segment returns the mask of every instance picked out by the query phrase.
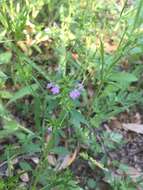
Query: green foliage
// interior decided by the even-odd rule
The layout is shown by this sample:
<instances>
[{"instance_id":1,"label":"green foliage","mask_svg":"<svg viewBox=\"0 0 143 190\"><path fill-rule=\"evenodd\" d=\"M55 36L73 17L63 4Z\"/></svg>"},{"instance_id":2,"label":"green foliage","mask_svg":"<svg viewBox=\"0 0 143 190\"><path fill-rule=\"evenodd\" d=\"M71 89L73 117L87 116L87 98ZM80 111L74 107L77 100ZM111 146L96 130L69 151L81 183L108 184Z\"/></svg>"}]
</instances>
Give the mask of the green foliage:
<instances>
[{"instance_id":1,"label":"green foliage","mask_svg":"<svg viewBox=\"0 0 143 190\"><path fill-rule=\"evenodd\" d=\"M30 188L36 190L38 184L43 189L58 189L62 190L67 189L81 189L69 171L57 172L47 164L47 155L50 153L63 157L69 154L71 149L75 149L75 144L81 144L89 147L89 155L93 153L93 156L87 156L87 160L103 169L103 174L106 170L102 164L108 168L108 161L103 159L101 165L94 159L94 155L100 157L101 153L106 154L103 149L105 145L109 150L113 150L122 145L123 139L122 135L115 132L101 132L102 143L98 142L96 131L100 130L101 124L111 118L135 105L143 104L142 89L142 73L143 69L142 65L143 39L142 25L143 1L141 0L133 2L129 5L127 0L122 4L113 0L109 1L83 0L23 0L17 1L13 0L5 1L0 2L0 42L1 46L0 59L0 139L4 139L16 136L20 149L16 156L23 154L27 155L31 154L38 155L41 161L34 170L26 161L20 162L20 168L28 172L32 172L33 176L30 182ZM128 180L120 181L115 179L111 183L113 188L122 190L132 188L134 185ZM7 185L2 179L0 182L0 188L15 189L15 179L9 177ZM73 90L78 89L79 82L83 87L78 98L73 98L69 95ZM46 88L48 82L59 87L59 93L55 94L50 89ZM90 178L87 181L87 188L95 188L97 184L94 179ZM64 139L71 148L64 147L59 138ZM14 112L20 120L20 123L13 117ZM55 137L49 142L44 140L48 137ZM15 147L15 143L11 146Z\"/></svg>"}]
</instances>

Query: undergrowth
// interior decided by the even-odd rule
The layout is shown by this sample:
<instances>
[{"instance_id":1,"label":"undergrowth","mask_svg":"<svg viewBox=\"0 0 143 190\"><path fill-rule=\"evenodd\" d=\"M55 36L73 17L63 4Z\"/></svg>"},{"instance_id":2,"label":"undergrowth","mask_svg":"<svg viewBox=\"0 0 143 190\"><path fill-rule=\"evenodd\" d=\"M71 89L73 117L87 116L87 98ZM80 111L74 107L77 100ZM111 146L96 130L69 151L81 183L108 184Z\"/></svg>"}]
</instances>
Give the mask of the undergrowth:
<instances>
[{"instance_id":1,"label":"undergrowth","mask_svg":"<svg viewBox=\"0 0 143 190\"><path fill-rule=\"evenodd\" d=\"M43 190L101 189L99 181L99 177L107 177L110 185L110 189L118 190L136 189L136 184L129 179L119 179L112 175L111 171L112 167L108 164L108 155L106 151L103 147L106 146L110 150L116 149L123 144L123 139L122 135L114 132L110 133L101 128L104 123L120 113L128 110L135 105L142 105L143 101L142 93L142 75L143 67L142 63L143 41L143 1L122 1L70 0L21 0L17 1L13 0L1 0L0 5L0 109L0 126L1 128L0 139L2 146L0 161L0 173L1 177L0 184L0 189L27 189L34 190L38 189ZM91 169L98 174L97 180L91 176L84 176L84 183L74 176L71 165L75 159L81 159L87 162ZM21 176L26 173L30 177L22 180ZM30 158L36 158L37 162L31 164ZM14 163L17 158L18 162ZM99 175L97 171L100 170Z\"/></svg>"}]
</instances>

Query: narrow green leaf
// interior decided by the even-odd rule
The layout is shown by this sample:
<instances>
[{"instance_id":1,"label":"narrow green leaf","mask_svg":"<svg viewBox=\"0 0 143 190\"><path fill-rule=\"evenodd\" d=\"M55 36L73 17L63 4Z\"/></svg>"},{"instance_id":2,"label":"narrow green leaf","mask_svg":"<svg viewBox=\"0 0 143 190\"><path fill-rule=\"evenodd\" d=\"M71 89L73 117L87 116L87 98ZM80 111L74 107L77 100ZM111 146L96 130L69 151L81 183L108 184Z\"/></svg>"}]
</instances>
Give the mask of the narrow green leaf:
<instances>
[{"instance_id":1,"label":"narrow green leaf","mask_svg":"<svg viewBox=\"0 0 143 190\"><path fill-rule=\"evenodd\" d=\"M65 147L59 146L58 147L54 147L51 151L56 154L61 155L65 155L69 154L69 152Z\"/></svg>"},{"instance_id":2,"label":"narrow green leaf","mask_svg":"<svg viewBox=\"0 0 143 190\"><path fill-rule=\"evenodd\" d=\"M0 56L0 64L4 64L9 62L12 56L12 53L10 52L4 52L6 53L1 53Z\"/></svg>"},{"instance_id":3,"label":"narrow green leaf","mask_svg":"<svg viewBox=\"0 0 143 190\"><path fill-rule=\"evenodd\" d=\"M110 80L111 80L121 83L129 83L134 82L138 80L136 76L134 74L126 72L121 72L119 73L112 73L110 77L109 76Z\"/></svg>"},{"instance_id":4,"label":"narrow green leaf","mask_svg":"<svg viewBox=\"0 0 143 190\"><path fill-rule=\"evenodd\" d=\"M15 93L8 103L9 104L16 101L17 100L22 98L27 95L34 94L32 93L38 89L38 85L37 84L33 84L28 86L27 86L21 89Z\"/></svg>"},{"instance_id":5,"label":"narrow green leaf","mask_svg":"<svg viewBox=\"0 0 143 190\"><path fill-rule=\"evenodd\" d=\"M0 71L0 79L6 80L7 78L7 76L4 72Z\"/></svg>"},{"instance_id":6,"label":"narrow green leaf","mask_svg":"<svg viewBox=\"0 0 143 190\"><path fill-rule=\"evenodd\" d=\"M40 106L40 98L36 96L34 100L34 113L35 125L37 130L40 131L41 127L40 124L41 126L40 113L41 113Z\"/></svg>"},{"instance_id":7,"label":"narrow green leaf","mask_svg":"<svg viewBox=\"0 0 143 190\"><path fill-rule=\"evenodd\" d=\"M41 152L41 149L39 144L36 144L30 143L28 144L24 144L23 147L26 152L32 153Z\"/></svg>"},{"instance_id":8,"label":"narrow green leaf","mask_svg":"<svg viewBox=\"0 0 143 190\"><path fill-rule=\"evenodd\" d=\"M32 169L31 165L25 161L23 161L19 163L20 166L22 170L29 171L33 170Z\"/></svg>"}]
</instances>

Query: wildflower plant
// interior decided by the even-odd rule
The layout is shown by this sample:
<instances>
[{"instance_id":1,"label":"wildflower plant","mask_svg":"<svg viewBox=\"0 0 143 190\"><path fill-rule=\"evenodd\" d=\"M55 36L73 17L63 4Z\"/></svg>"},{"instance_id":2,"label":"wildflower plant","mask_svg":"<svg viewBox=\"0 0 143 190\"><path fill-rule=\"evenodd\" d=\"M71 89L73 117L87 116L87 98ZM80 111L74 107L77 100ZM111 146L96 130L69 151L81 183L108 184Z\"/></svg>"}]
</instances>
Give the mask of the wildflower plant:
<instances>
[{"instance_id":1,"label":"wildflower plant","mask_svg":"<svg viewBox=\"0 0 143 190\"><path fill-rule=\"evenodd\" d=\"M17 138L16 143L6 150L0 161L6 160L8 167L9 177L13 173L11 163L15 157L22 157L32 155L36 155L39 159L36 169L32 169L25 164L21 164L30 174L30 181L26 188L34 190L38 188L47 189L63 188L70 189L82 189L75 183L73 183L71 174L66 175L66 171L61 175L56 171L56 167L53 169L55 163L53 158L52 167L48 162L48 156L54 153L59 160L63 159L63 155L69 151L73 152L77 145L82 147L88 153L100 159L104 155L100 161L108 168L108 156L106 153L106 144L114 139L116 143L120 136L113 134L112 136L105 133L98 134L98 131L102 131L102 124L106 121L134 105L143 104L142 91L142 73L143 69L141 57L143 48L142 43L142 15L143 0L133 2L130 7L126 0L124 5L111 1L79 0L47 0L49 1L41 0L34 1L26 0L18 1L11 0L0 2L0 41L1 45L0 58L0 115L1 139L8 138L12 135ZM63 146L61 155L55 148L59 150L59 146ZM20 122L27 126L22 126L13 115L19 118ZM112 148L118 147L113 144ZM88 182L85 188L88 189ZM77 159L81 156L77 154Z\"/></svg>"}]
</instances>

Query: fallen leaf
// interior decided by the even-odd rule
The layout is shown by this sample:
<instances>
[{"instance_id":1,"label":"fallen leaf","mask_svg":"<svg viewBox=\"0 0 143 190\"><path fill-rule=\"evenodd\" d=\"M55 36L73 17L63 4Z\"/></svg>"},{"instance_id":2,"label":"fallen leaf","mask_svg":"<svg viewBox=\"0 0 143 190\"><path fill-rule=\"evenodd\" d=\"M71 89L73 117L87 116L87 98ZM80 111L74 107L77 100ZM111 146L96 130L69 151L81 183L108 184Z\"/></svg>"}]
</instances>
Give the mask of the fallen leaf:
<instances>
[{"instance_id":1,"label":"fallen leaf","mask_svg":"<svg viewBox=\"0 0 143 190\"><path fill-rule=\"evenodd\" d=\"M22 173L24 174L20 175L20 179L24 182L29 182L30 178L29 180L29 177L28 173Z\"/></svg>"},{"instance_id":2,"label":"fallen leaf","mask_svg":"<svg viewBox=\"0 0 143 190\"><path fill-rule=\"evenodd\" d=\"M50 38L48 38L50 37L46 35L46 36L37 35L35 38L35 43L38 44L42 42L50 42L48 43L52 42Z\"/></svg>"},{"instance_id":3,"label":"fallen leaf","mask_svg":"<svg viewBox=\"0 0 143 190\"><path fill-rule=\"evenodd\" d=\"M73 154L69 154L64 157L63 156L62 163L58 165L57 164L56 170L60 171L61 170L66 168L72 164L76 157L78 151L78 147L74 152Z\"/></svg>"},{"instance_id":4,"label":"fallen leaf","mask_svg":"<svg viewBox=\"0 0 143 190\"><path fill-rule=\"evenodd\" d=\"M17 44L23 52L28 52L28 48L25 43L25 41L18 41Z\"/></svg>"},{"instance_id":5,"label":"fallen leaf","mask_svg":"<svg viewBox=\"0 0 143 190\"><path fill-rule=\"evenodd\" d=\"M143 173L136 169L136 168L129 166L128 165L128 169L125 171L117 170L117 173L121 176L128 176L133 180L131 181L135 182L138 180L136 179L143 176Z\"/></svg>"},{"instance_id":6,"label":"fallen leaf","mask_svg":"<svg viewBox=\"0 0 143 190\"><path fill-rule=\"evenodd\" d=\"M26 31L23 31L27 33L25 34L34 33L36 32L35 27L35 25L29 21L27 21L26 26Z\"/></svg>"},{"instance_id":7,"label":"fallen leaf","mask_svg":"<svg viewBox=\"0 0 143 190\"><path fill-rule=\"evenodd\" d=\"M56 166L57 165L57 161L54 155L50 154L49 154L47 158L48 158L48 163L53 166Z\"/></svg>"},{"instance_id":8,"label":"fallen leaf","mask_svg":"<svg viewBox=\"0 0 143 190\"><path fill-rule=\"evenodd\" d=\"M139 172L136 168L132 167L128 167L127 173L131 178L133 181L136 181L137 178L142 176L143 174L143 173Z\"/></svg>"},{"instance_id":9,"label":"fallen leaf","mask_svg":"<svg viewBox=\"0 0 143 190\"><path fill-rule=\"evenodd\" d=\"M31 160L36 164L40 163L39 162L39 158L37 157L32 157Z\"/></svg>"},{"instance_id":10,"label":"fallen leaf","mask_svg":"<svg viewBox=\"0 0 143 190\"><path fill-rule=\"evenodd\" d=\"M107 42L104 43L105 47L105 51L108 53L112 53L116 51L117 49L117 45L113 43Z\"/></svg>"},{"instance_id":11,"label":"fallen leaf","mask_svg":"<svg viewBox=\"0 0 143 190\"><path fill-rule=\"evenodd\" d=\"M138 133L143 134L143 124L131 123L123 123L122 125L125 130L133 131L134 132Z\"/></svg>"},{"instance_id":12,"label":"fallen leaf","mask_svg":"<svg viewBox=\"0 0 143 190\"><path fill-rule=\"evenodd\" d=\"M18 158L16 158L12 160L12 164L14 165L18 163L19 159L18 161Z\"/></svg>"}]
</instances>

